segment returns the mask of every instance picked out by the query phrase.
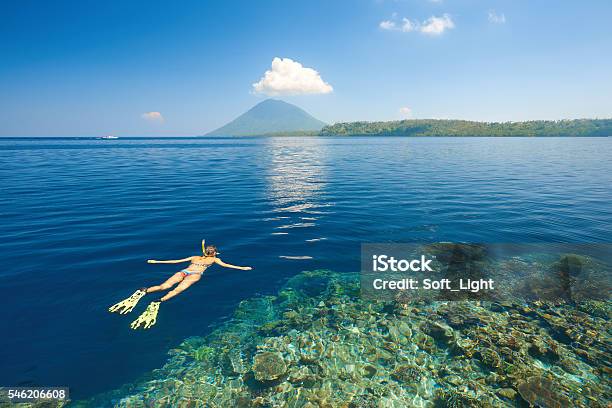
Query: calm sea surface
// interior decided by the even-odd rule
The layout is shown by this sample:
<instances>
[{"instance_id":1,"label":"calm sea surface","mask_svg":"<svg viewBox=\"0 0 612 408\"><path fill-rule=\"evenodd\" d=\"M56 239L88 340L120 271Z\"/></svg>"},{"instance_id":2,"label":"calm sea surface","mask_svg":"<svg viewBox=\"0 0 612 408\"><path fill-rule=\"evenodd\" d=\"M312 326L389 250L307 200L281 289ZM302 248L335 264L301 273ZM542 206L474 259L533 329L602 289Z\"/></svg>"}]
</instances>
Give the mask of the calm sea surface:
<instances>
[{"instance_id":1,"label":"calm sea surface","mask_svg":"<svg viewBox=\"0 0 612 408\"><path fill-rule=\"evenodd\" d=\"M231 313L239 301L257 294L272 294L290 277L305 269L327 268L342 272L358 270L361 242L467 241L472 242L612 242L612 138L420 138L278 138L121 139L117 140L67 139L0 139L0 217L0 281L2 334L0 338L0 385L70 385L72 397L81 398L122 385L163 364L168 350L190 335L204 335ZM199 283L161 308L157 325L148 331L133 332L128 326L149 300L127 317L107 313L108 306L130 295L138 287L160 283L181 266L146 264L147 259L174 259L199 254L201 238L219 247L223 261L255 267L249 272L212 267Z\"/></svg>"}]
</instances>

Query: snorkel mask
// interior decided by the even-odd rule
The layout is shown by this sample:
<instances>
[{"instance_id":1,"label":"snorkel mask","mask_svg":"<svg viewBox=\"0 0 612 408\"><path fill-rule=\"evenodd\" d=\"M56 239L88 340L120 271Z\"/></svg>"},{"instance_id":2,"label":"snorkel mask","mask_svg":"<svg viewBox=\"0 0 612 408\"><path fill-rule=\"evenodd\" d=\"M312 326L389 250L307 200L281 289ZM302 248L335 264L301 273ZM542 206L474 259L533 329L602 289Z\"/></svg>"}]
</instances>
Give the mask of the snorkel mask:
<instances>
[{"instance_id":1,"label":"snorkel mask","mask_svg":"<svg viewBox=\"0 0 612 408\"><path fill-rule=\"evenodd\" d=\"M204 256L208 257L212 256L213 257L219 254L219 253L216 247L212 245L208 247L205 246L205 239L203 239L202 242L202 251Z\"/></svg>"}]
</instances>

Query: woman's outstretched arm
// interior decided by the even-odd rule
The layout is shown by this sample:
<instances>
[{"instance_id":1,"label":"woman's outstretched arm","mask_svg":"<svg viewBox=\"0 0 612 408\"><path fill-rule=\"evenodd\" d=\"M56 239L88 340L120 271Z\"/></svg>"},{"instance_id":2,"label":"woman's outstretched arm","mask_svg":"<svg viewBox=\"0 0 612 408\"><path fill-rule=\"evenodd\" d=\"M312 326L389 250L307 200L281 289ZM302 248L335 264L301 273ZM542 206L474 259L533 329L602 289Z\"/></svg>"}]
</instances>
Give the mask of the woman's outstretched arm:
<instances>
[{"instance_id":1,"label":"woman's outstretched arm","mask_svg":"<svg viewBox=\"0 0 612 408\"><path fill-rule=\"evenodd\" d=\"M146 262L151 263L171 264L172 264L185 262L190 261L194 258L192 257L187 257L189 258L185 258L177 260L149 260Z\"/></svg>"},{"instance_id":2,"label":"woman's outstretched arm","mask_svg":"<svg viewBox=\"0 0 612 408\"><path fill-rule=\"evenodd\" d=\"M224 262L220 259L219 258L215 258L215 263L216 263L221 266L224 267L235 269L244 270L252 270L252 267L244 266L238 266L230 264Z\"/></svg>"}]
</instances>

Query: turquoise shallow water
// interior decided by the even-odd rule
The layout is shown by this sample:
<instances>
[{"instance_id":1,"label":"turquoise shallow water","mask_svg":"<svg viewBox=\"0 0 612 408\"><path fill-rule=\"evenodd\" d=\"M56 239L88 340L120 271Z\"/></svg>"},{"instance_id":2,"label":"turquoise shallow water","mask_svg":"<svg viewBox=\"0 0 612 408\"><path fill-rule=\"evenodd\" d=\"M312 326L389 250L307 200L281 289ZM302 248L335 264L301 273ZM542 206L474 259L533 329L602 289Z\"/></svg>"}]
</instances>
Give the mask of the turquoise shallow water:
<instances>
[{"instance_id":1,"label":"turquoise shallow water","mask_svg":"<svg viewBox=\"0 0 612 408\"><path fill-rule=\"evenodd\" d=\"M380 302L366 301L359 297L359 281L356 274L318 270L301 273L289 279L276 295L250 298L240 303L231 319L205 337L193 336L169 351L168 361L162 367L121 388L75 404L79 407L169 407L182 406L205 407L386 407L471 408L554 407L607 408L612 400L612 388L608 379L610 348L609 301L579 301L575 303L534 302L517 304L509 302L441 301ZM501 262L519 270L543 270L545 265L515 256Z\"/></svg>"},{"instance_id":2,"label":"turquoise shallow water","mask_svg":"<svg viewBox=\"0 0 612 408\"><path fill-rule=\"evenodd\" d=\"M497 242L609 242L612 223L612 172L610 139L443 138L433 139L365 138L205 138L197 139L135 139L110 141L83 139L0 139L0 172L3 180L0 212L2 216L0 289L4 295L0 315L10 336L0 338L0 384L69 385L75 398L84 398L125 384L165 363L168 350L176 347L187 337L205 335L232 313L240 301L258 294L276 294L283 284L301 271L326 268L342 273L359 270L359 245L363 242L422 242L445 241ZM220 247L224 261L254 266L251 272L212 269L199 284L163 308L154 331L132 333L126 320L107 313L106 308L138 287L157 283L176 270L171 266L147 265L145 259L182 257L196 253L203 236Z\"/></svg>"}]
</instances>

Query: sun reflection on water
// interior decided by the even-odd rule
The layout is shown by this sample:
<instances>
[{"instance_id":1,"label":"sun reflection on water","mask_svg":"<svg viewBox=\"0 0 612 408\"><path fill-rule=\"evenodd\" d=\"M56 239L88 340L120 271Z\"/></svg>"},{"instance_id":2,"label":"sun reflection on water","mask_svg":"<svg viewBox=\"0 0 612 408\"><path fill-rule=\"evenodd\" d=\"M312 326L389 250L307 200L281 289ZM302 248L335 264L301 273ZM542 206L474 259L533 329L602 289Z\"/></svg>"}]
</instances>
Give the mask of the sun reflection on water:
<instances>
[{"instance_id":1,"label":"sun reflection on water","mask_svg":"<svg viewBox=\"0 0 612 408\"><path fill-rule=\"evenodd\" d=\"M273 138L267 140L267 153L270 160L265 177L267 185L266 192L267 197L272 206L272 212L279 214L279 217L271 217L267 219L272 223L271 227L274 231L271 235L280 235L304 242L314 242L323 238L315 235L319 223L324 215L329 212L325 209L331 205L325 198L328 182L328 147L325 140L314 138L302 138L293 140ZM289 260L297 260L312 259L311 255L299 254L284 254L281 258ZM280 234L277 230L286 231Z\"/></svg>"}]
</instances>

